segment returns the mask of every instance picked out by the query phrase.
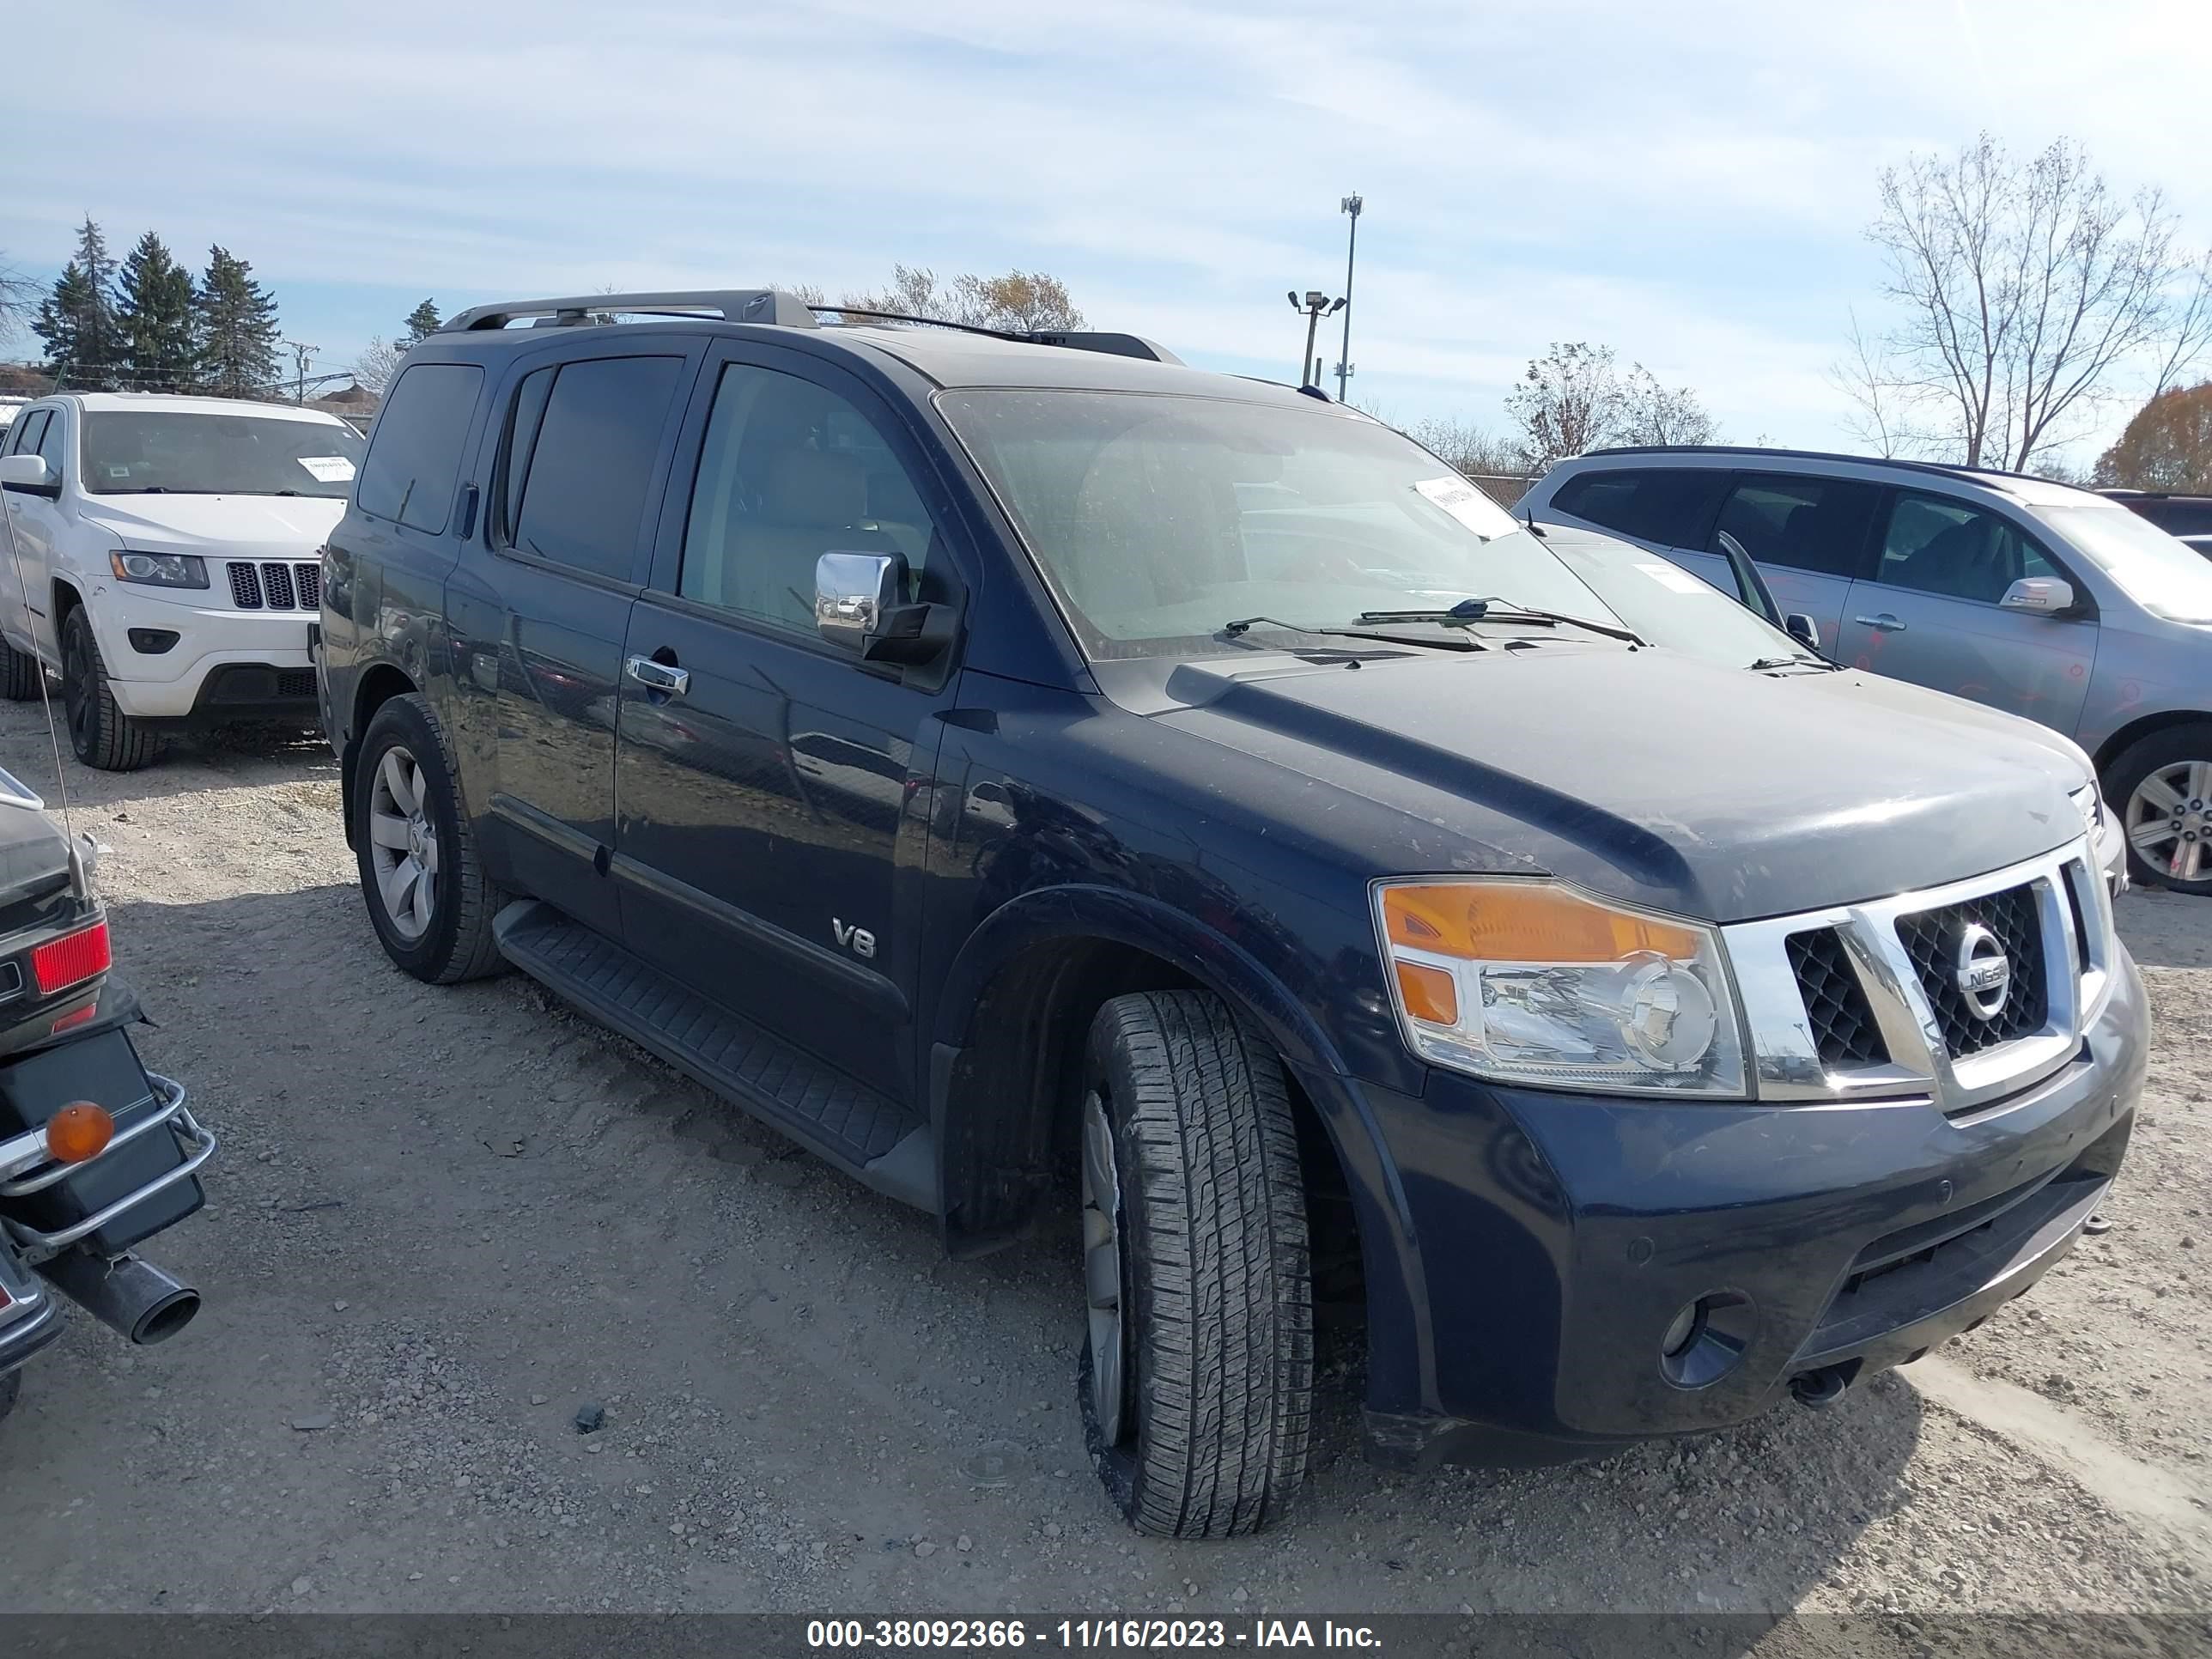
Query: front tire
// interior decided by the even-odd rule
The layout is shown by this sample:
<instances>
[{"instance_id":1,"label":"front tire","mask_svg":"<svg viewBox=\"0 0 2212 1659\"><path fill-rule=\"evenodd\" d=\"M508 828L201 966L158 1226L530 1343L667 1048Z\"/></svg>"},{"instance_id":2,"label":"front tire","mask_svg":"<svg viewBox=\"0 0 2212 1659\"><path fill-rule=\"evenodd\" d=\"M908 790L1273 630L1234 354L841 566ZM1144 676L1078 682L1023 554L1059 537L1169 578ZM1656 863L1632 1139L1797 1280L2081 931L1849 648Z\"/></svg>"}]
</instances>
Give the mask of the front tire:
<instances>
[{"instance_id":1,"label":"front tire","mask_svg":"<svg viewBox=\"0 0 2212 1659\"><path fill-rule=\"evenodd\" d=\"M1090 1033L1083 1105L1086 1335L1079 1386L1091 1456L1110 1497L1138 1530L1166 1537L1215 1538L1258 1532L1284 1513L1305 1474L1313 1389L1313 1326L1304 1194L1287 1082L1276 1054L1211 994L1183 991L1124 995L1103 1006Z\"/></svg>"},{"instance_id":2,"label":"front tire","mask_svg":"<svg viewBox=\"0 0 2212 1659\"><path fill-rule=\"evenodd\" d=\"M2197 721L2153 733L2123 752L2107 769L2105 794L2108 807L2120 815L2132 879L2193 895L2212 895L2212 721Z\"/></svg>"},{"instance_id":3,"label":"front tire","mask_svg":"<svg viewBox=\"0 0 2212 1659\"><path fill-rule=\"evenodd\" d=\"M458 798L449 745L425 698L416 693L391 698L379 708L364 736L356 773L354 839L364 901L380 942L395 965L427 983L452 983L494 973L501 964L490 925L502 899L478 862L471 825Z\"/></svg>"},{"instance_id":4,"label":"front tire","mask_svg":"<svg viewBox=\"0 0 2212 1659\"><path fill-rule=\"evenodd\" d=\"M19 651L3 639L0 639L0 695L10 701L21 702L33 700L40 696L44 669L36 655Z\"/></svg>"},{"instance_id":5,"label":"front tire","mask_svg":"<svg viewBox=\"0 0 2212 1659\"><path fill-rule=\"evenodd\" d=\"M86 611L80 605L70 611L62 631L64 700L72 748L81 763L101 770L121 772L137 770L159 758L166 744L152 727L124 714L116 703Z\"/></svg>"}]
</instances>

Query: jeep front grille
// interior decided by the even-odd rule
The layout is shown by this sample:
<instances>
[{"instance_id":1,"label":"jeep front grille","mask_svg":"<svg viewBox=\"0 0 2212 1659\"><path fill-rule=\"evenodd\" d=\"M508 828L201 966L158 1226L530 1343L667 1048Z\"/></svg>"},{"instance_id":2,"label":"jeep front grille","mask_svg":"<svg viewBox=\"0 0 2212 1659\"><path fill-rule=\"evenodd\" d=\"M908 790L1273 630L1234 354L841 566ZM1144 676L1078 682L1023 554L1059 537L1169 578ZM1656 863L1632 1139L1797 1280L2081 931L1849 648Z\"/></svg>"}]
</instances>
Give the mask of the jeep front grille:
<instances>
[{"instance_id":1,"label":"jeep front grille","mask_svg":"<svg viewBox=\"0 0 2212 1659\"><path fill-rule=\"evenodd\" d=\"M234 605L241 610L316 610L319 608L319 563L259 562L230 562L226 568Z\"/></svg>"},{"instance_id":2,"label":"jeep front grille","mask_svg":"<svg viewBox=\"0 0 2212 1659\"><path fill-rule=\"evenodd\" d=\"M2027 1036L2043 1027L2048 1012L2042 921L2034 889L2022 884L1978 899L1899 917L1896 930L1940 1025L1947 1052L1956 1059ZM2008 994L1994 1018L1978 1016L1958 981L1961 939L1976 925L1989 930L2004 953L2010 970Z\"/></svg>"}]
</instances>

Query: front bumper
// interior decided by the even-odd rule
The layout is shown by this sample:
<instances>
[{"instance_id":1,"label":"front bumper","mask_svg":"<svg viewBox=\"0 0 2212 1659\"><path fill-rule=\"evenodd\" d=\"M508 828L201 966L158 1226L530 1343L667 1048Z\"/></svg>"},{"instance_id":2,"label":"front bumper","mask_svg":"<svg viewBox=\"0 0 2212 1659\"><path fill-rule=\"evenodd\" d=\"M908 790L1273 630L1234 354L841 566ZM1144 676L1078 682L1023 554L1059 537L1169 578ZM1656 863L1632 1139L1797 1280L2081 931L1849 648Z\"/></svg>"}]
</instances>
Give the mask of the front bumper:
<instances>
[{"instance_id":1,"label":"front bumper","mask_svg":"<svg viewBox=\"0 0 2212 1659\"><path fill-rule=\"evenodd\" d=\"M1421 1099L1370 1088L1362 1091L1397 1166L1409 1227L1382 1253L1368 1249L1369 1274L1412 1291L1407 1330L1370 1331L1387 1352L1372 1367L1368 1427L1374 1455L1402 1467L1449 1461L1528 1463L1563 1461L1648 1438L1719 1429L1768 1411L1802 1375L1835 1368L1838 1381L1913 1359L2016 1297L2065 1254L2121 1164L2148 1059L2148 1017L2140 977L2123 951L2111 998L2071 1060L2019 1094L1950 1116L1926 1100L1701 1104L1579 1097L1499 1087L1435 1071ZM1704 1297L1740 1298L1727 1322L1741 1350L1722 1373L1694 1387L1669 1376L1662 1341L1680 1311Z\"/></svg>"},{"instance_id":2,"label":"front bumper","mask_svg":"<svg viewBox=\"0 0 2212 1659\"><path fill-rule=\"evenodd\" d=\"M137 720L216 721L233 718L315 720L316 702L307 635L316 615L306 611L244 611L202 603L206 595L169 598L112 581L97 586L88 608L117 706ZM132 630L175 634L176 641L160 652L140 651L131 641Z\"/></svg>"}]
</instances>

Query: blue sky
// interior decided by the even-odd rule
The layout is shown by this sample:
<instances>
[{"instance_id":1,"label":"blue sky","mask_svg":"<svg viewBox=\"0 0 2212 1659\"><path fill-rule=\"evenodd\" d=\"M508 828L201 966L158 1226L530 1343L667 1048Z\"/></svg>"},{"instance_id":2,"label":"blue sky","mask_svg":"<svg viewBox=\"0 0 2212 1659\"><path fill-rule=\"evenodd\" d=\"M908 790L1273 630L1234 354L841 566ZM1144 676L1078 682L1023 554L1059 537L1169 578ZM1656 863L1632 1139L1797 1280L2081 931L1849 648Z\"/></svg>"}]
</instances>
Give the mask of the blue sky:
<instances>
[{"instance_id":1,"label":"blue sky","mask_svg":"<svg viewBox=\"0 0 2212 1659\"><path fill-rule=\"evenodd\" d=\"M1702 393L1733 440L1845 444L1845 402L1828 380L1851 306L1873 314L1879 269L1863 237L1880 167L1990 128L2023 150L2063 134L2085 142L2117 185L2163 186L2195 240L2212 240L2212 39L2203 3L1714 4L1125 3L844 0L798 6L465 4L82 0L10 13L12 142L0 155L0 258L50 276L89 212L118 252L150 227L198 266L216 240L250 260L282 302L286 329L337 368L428 294L448 311L483 299L621 286L876 285L896 259L939 270L1043 269L1065 278L1095 325L1137 330L1206 366L1288 376L1304 336L1284 290L1342 286L1345 192L1364 195L1352 344L1355 398L1400 421L1450 415L1501 427L1503 394L1550 340L1598 340ZM2085 455L2125 416L2120 407L2079 436Z\"/></svg>"}]
</instances>

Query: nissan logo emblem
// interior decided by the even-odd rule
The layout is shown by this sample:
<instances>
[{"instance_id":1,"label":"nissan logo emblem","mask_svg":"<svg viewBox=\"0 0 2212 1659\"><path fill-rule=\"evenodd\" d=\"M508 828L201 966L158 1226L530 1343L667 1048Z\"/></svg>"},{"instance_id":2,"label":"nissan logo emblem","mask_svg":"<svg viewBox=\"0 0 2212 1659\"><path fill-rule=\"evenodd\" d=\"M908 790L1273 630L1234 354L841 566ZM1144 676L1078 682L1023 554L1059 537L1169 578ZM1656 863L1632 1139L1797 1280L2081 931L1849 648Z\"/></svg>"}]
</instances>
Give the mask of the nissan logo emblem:
<instances>
[{"instance_id":1,"label":"nissan logo emblem","mask_svg":"<svg viewBox=\"0 0 2212 1659\"><path fill-rule=\"evenodd\" d=\"M1954 980L1971 1012L1984 1022L1996 1018L2005 1008L2012 969L2006 953L1992 931L1978 922L1970 922L1961 930L1954 951Z\"/></svg>"}]
</instances>

